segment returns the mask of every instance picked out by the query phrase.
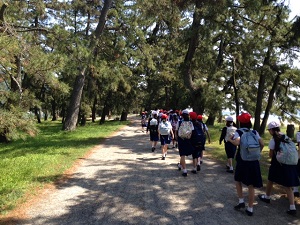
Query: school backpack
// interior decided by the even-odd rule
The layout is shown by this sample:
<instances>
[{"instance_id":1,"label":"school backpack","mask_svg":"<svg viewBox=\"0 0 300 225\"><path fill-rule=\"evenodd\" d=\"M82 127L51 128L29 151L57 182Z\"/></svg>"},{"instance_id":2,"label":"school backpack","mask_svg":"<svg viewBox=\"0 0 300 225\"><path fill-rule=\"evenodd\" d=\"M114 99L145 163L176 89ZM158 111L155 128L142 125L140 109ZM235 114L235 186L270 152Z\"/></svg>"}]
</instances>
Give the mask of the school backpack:
<instances>
[{"instance_id":1,"label":"school backpack","mask_svg":"<svg viewBox=\"0 0 300 225\"><path fill-rule=\"evenodd\" d=\"M240 153L242 160L247 161L252 161L259 160L260 158L261 147L260 146L259 140L255 132L255 131L246 128L242 128L237 130L241 137L240 140Z\"/></svg>"},{"instance_id":2,"label":"school backpack","mask_svg":"<svg viewBox=\"0 0 300 225\"><path fill-rule=\"evenodd\" d=\"M150 126L154 125L154 126L158 125L158 123L157 119L153 118L150 120Z\"/></svg>"},{"instance_id":3,"label":"school backpack","mask_svg":"<svg viewBox=\"0 0 300 225\"><path fill-rule=\"evenodd\" d=\"M192 135L193 127L193 125L191 121L180 121L179 124L178 132L178 136L183 139L190 139Z\"/></svg>"},{"instance_id":4,"label":"school backpack","mask_svg":"<svg viewBox=\"0 0 300 225\"><path fill-rule=\"evenodd\" d=\"M165 122L160 122L159 127L159 131L161 135L169 135L171 127L171 124L167 121Z\"/></svg>"},{"instance_id":5,"label":"school backpack","mask_svg":"<svg viewBox=\"0 0 300 225\"><path fill-rule=\"evenodd\" d=\"M191 141L192 145L196 147L201 147L201 146L203 147L205 143L206 139L205 134L203 127L203 125L201 123L197 122L192 124L194 125L194 131L192 132Z\"/></svg>"},{"instance_id":6,"label":"school backpack","mask_svg":"<svg viewBox=\"0 0 300 225\"><path fill-rule=\"evenodd\" d=\"M297 165L298 163L298 152L295 144L289 137L285 135L280 143L279 148L281 149L277 152L276 157L277 161L283 164L290 165Z\"/></svg>"},{"instance_id":7,"label":"school backpack","mask_svg":"<svg viewBox=\"0 0 300 225\"><path fill-rule=\"evenodd\" d=\"M226 135L224 139L225 139L226 143L229 139L231 139L235 133L235 131L238 129L236 127L232 126L228 127L227 127L226 131Z\"/></svg>"}]
</instances>

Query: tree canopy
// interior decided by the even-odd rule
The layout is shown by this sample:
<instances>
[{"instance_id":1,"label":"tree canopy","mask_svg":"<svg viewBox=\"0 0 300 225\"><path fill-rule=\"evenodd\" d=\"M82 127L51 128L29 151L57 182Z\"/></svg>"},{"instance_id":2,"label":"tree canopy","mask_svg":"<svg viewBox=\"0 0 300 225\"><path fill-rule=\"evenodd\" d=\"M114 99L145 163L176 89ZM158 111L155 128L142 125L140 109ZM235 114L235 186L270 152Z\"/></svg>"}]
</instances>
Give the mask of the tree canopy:
<instances>
[{"instance_id":1,"label":"tree canopy","mask_svg":"<svg viewBox=\"0 0 300 225\"><path fill-rule=\"evenodd\" d=\"M254 128L263 133L270 114L276 114L293 121L298 121L299 97L299 69L292 66L299 53L300 17L289 19L290 11L288 1L200 0L176 0L148 1L139 0L123 1L119 0L87 1L70 0L66 1L39 0L35 1L10 1L0 4L0 108L0 136L6 140L22 137L25 132L33 136L36 132L35 121L41 122L41 116L55 120L60 116L64 119L62 129L72 131L80 124L84 125L87 118L91 115L95 123L97 114L101 116L100 124L105 122L105 117L111 112L125 120L128 112L158 108L169 109L182 109L191 105L197 113L204 113L209 116L208 123L212 124L225 108L235 111L237 115L242 111L249 111L255 118Z\"/></svg>"}]
</instances>

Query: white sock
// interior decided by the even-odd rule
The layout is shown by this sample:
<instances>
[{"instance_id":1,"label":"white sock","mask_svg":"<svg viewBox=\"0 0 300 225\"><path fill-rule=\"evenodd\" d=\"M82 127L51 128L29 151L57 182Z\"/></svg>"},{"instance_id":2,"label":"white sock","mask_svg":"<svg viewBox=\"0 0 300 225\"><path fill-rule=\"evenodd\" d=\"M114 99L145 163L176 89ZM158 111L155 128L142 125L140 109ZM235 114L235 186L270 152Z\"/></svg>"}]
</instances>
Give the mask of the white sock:
<instances>
[{"instance_id":1,"label":"white sock","mask_svg":"<svg viewBox=\"0 0 300 225\"><path fill-rule=\"evenodd\" d=\"M293 190L293 192L299 192L298 187L294 187Z\"/></svg>"},{"instance_id":2,"label":"white sock","mask_svg":"<svg viewBox=\"0 0 300 225\"><path fill-rule=\"evenodd\" d=\"M195 171L196 171L197 168L192 169Z\"/></svg>"},{"instance_id":3,"label":"white sock","mask_svg":"<svg viewBox=\"0 0 300 225\"><path fill-rule=\"evenodd\" d=\"M244 203L244 198L239 198L239 203Z\"/></svg>"},{"instance_id":4,"label":"white sock","mask_svg":"<svg viewBox=\"0 0 300 225\"><path fill-rule=\"evenodd\" d=\"M296 209L295 205L290 205L290 210L296 210Z\"/></svg>"},{"instance_id":5,"label":"white sock","mask_svg":"<svg viewBox=\"0 0 300 225\"><path fill-rule=\"evenodd\" d=\"M264 194L265 199L270 199L270 196L269 196L265 194L265 196Z\"/></svg>"},{"instance_id":6,"label":"white sock","mask_svg":"<svg viewBox=\"0 0 300 225\"><path fill-rule=\"evenodd\" d=\"M230 166L230 170L233 170L233 166Z\"/></svg>"},{"instance_id":7,"label":"white sock","mask_svg":"<svg viewBox=\"0 0 300 225\"><path fill-rule=\"evenodd\" d=\"M253 207L247 207L247 209L249 212L253 212Z\"/></svg>"},{"instance_id":8,"label":"white sock","mask_svg":"<svg viewBox=\"0 0 300 225\"><path fill-rule=\"evenodd\" d=\"M187 169L183 169L183 173L187 173Z\"/></svg>"}]
</instances>

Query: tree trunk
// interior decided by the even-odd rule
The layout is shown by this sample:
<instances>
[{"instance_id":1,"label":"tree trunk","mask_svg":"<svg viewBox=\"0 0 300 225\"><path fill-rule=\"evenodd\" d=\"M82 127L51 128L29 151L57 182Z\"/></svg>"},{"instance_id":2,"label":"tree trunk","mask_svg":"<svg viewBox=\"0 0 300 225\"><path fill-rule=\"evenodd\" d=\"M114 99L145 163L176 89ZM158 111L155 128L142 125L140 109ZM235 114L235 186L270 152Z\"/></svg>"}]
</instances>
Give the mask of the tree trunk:
<instances>
[{"instance_id":1,"label":"tree trunk","mask_svg":"<svg viewBox=\"0 0 300 225\"><path fill-rule=\"evenodd\" d=\"M38 123L41 123L41 112L40 108L36 107L34 109L35 115L38 121Z\"/></svg>"},{"instance_id":2,"label":"tree trunk","mask_svg":"<svg viewBox=\"0 0 300 225\"><path fill-rule=\"evenodd\" d=\"M51 101L52 115L52 121L56 121L57 119L57 115L56 111L57 109L57 105L55 99Z\"/></svg>"},{"instance_id":3,"label":"tree trunk","mask_svg":"<svg viewBox=\"0 0 300 225\"><path fill-rule=\"evenodd\" d=\"M266 126L267 126L267 122L269 117L270 111L271 110L274 98L274 95L277 89L280 79L280 74L278 74L275 79L272 86L271 91L269 93L268 101L265 111L263 119L259 129L259 133L260 135L264 134Z\"/></svg>"},{"instance_id":4,"label":"tree trunk","mask_svg":"<svg viewBox=\"0 0 300 225\"><path fill-rule=\"evenodd\" d=\"M216 118L217 117L209 115L208 120L207 118L206 124L209 125L213 126L214 124L214 122Z\"/></svg>"},{"instance_id":5,"label":"tree trunk","mask_svg":"<svg viewBox=\"0 0 300 225\"><path fill-rule=\"evenodd\" d=\"M105 121L106 115L108 115L109 109L107 105L105 103L105 106L103 108L101 117L100 122L100 124L103 124Z\"/></svg>"},{"instance_id":6,"label":"tree trunk","mask_svg":"<svg viewBox=\"0 0 300 225\"><path fill-rule=\"evenodd\" d=\"M84 68L77 77L76 77L70 101L69 106L67 110L67 114L63 125L63 130L70 131L74 130L76 128L80 106L81 98L84 84L85 78L85 74L84 76L85 70Z\"/></svg>"},{"instance_id":7,"label":"tree trunk","mask_svg":"<svg viewBox=\"0 0 300 225\"><path fill-rule=\"evenodd\" d=\"M71 131L75 129L76 127L80 105L83 88L84 85L85 75L89 63L85 63L87 64L81 65L83 69L81 70L79 75L76 77L74 87L72 92L70 101L69 106L67 111L67 115L65 121L63 125L63 130ZM92 62L92 59L96 57L96 55L97 43L103 31L106 21L107 14L112 2L112 0L105 0L104 5L101 11L98 24L94 33L91 37L89 46L91 50L91 54L88 58L87 62Z\"/></svg>"},{"instance_id":8,"label":"tree trunk","mask_svg":"<svg viewBox=\"0 0 300 225\"><path fill-rule=\"evenodd\" d=\"M97 96L95 95L92 108L92 122L95 122L96 120L96 113L97 107L96 109L97 101Z\"/></svg>"},{"instance_id":9,"label":"tree trunk","mask_svg":"<svg viewBox=\"0 0 300 225\"><path fill-rule=\"evenodd\" d=\"M121 115L121 121L127 121L128 112L127 111L123 111Z\"/></svg>"},{"instance_id":10,"label":"tree trunk","mask_svg":"<svg viewBox=\"0 0 300 225\"><path fill-rule=\"evenodd\" d=\"M236 77L235 70L236 68L235 63L235 59L233 59L232 62L232 76L233 80L232 84L233 82L234 95L234 99L236 107L236 117L237 119L237 117L240 113L240 105L239 100L238 89L236 83ZM236 119L236 124L239 129L239 121Z\"/></svg>"}]
</instances>

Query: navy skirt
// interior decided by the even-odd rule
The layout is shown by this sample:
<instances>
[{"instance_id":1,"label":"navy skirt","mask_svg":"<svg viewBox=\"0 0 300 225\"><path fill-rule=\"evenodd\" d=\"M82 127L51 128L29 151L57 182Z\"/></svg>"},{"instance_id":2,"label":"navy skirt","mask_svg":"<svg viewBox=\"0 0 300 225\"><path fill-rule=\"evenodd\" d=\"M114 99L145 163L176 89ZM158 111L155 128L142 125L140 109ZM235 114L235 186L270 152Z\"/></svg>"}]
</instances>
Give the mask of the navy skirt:
<instances>
[{"instance_id":1,"label":"navy skirt","mask_svg":"<svg viewBox=\"0 0 300 225\"><path fill-rule=\"evenodd\" d=\"M263 187L262 179L259 161L258 160L252 161L245 161L241 158L239 150L238 151L236 157L236 165L234 179L235 181L240 182L247 186L253 185L255 188L259 188Z\"/></svg>"},{"instance_id":2,"label":"navy skirt","mask_svg":"<svg viewBox=\"0 0 300 225\"><path fill-rule=\"evenodd\" d=\"M274 153L271 162L271 164L269 168L268 180L269 180L285 187L294 187L299 186L299 180L297 168L297 165L290 165L282 164L277 161L276 156Z\"/></svg>"}]
</instances>

